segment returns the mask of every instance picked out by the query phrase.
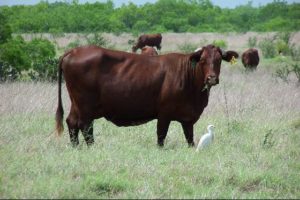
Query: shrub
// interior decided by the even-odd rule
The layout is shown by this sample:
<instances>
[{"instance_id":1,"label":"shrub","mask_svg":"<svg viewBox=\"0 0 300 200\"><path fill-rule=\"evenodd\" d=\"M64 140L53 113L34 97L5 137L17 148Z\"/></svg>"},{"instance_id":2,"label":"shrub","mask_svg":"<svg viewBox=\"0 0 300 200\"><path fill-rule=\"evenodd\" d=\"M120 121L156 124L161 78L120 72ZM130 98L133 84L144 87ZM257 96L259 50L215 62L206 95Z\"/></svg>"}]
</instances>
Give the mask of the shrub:
<instances>
[{"instance_id":1,"label":"shrub","mask_svg":"<svg viewBox=\"0 0 300 200\"><path fill-rule=\"evenodd\" d=\"M293 65L292 63L291 70L296 76L298 80L298 83L300 83L300 64L298 63L294 63Z\"/></svg>"},{"instance_id":2,"label":"shrub","mask_svg":"<svg viewBox=\"0 0 300 200\"><path fill-rule=\"evenodd\" d=\"M177 46L180 52L187 53L193 52L194 50L198 48L197 44L190 43L186 42L182 43L184 44L178 45Z\"/></svg>"},{"instance_id":3,"label":"shrub","mask_svg":"<svg viewBox=\"0 0 300 200\"><path fill-rule=\"evenodd\" d=\"M32 61L43 60L49 58L53 58L55 55L55 47L49 40L43 39L33 39L32 41L28 42L26 46L26 50Z\"/></svg>"},{"instance_id":4,"label":"shrub","mask_svg":"<svg viewBox=\"0 0 300 200\"><path fill-rule=\"evenodd\" d=\"M3 65L2 66L2 71L14 71L17 75L15 76L19 76L23 70L26 70L30 68L30 59L28 54L26 50L26 44L24 40L19 36L14 39L12 39L5 43L0 46L0 59L2 63L7 63ZM10 68L11 70L8 69Z\"/></svg>"},{"instance_id":5,"label":"shrub","mask_svg":"<svg viewBox=\"0 0 300 200\"><path fill-rule=\"evenodd\" d=\"M28 74L30 79L35 80L56 80L57 60L54 58L56 53L55 50L55 46L49 41L45 39L34 39L28 43L24 41L21 36L17 36L16 38L12 39L5 43L0 46L0 81L23 79L29 77L21 77Z\"/></svg>"},{"instance_id":6,"label":"shrub","mask_svg":"<svg viewBox=\"0 0 300 200\"><path fill-rule=\"evenodd\" d=\"M211 43L215 45L215 46L219 46L218 47L226 49L227 47L227 42L223 40L215 40Z\"/></svg>"},{"instance_id":7,"label":"shrub","mask_svg":"<svg viewBox=\"0 0 300 200\"><path fill-rule=\"evenodd\" d=\"M289 32L280 32L276 34L275 37L279 39L277 40L282 40L284 43L289 44L289 41L291 37L291 33Z\"/></svg>"},{"instance_id":8,"label":"shrub","mask_svg":"<svg viewBox=\"0 0 300 200\"><path fill-rule=\"evenodd\" d=\"M290 53L290 49L289 45L282 40L280 40L276 42L276 49L278 53L285 55L289 55Z\"/></svg>"},{"instance_id":9,"label":"shrub","mask_svg":"<svg viewBox=\"0 0 300 200\"><path fill-rule=\"evenodd\" d=\"M290 71L288 65L284 65L286 66L280 67L277 69L276 68L275 75L275 76L281 79L285 82L288 82L288 77L290 73Z\"/></svg>"},{"instance_id":10,"label":"shrub","mask_svg":"<svg viewBox=\"0 0 300 200\"><path fill-rule=\"evenodd\" d=\"M135 44L135 40L133 39L129 39L127 43L129 43L127 44L131 46Z\"/></svg>"},{"instance_id":11,"label":"shrub","mask_svg":"<svg viewBox=\"0 0 300 200\"><path fill-rule=\"evenodd\" d=\"M255 47L257 43L257 39L254 35L254 37L249 37L248 40L248 47L251 48Z\"/></svg>"},{"instance_id":12,"label":"shrub","mask_svg":"<svg viewBox=\"0 0 300 200\"><path fill-rule=\"evenodd\" d=\"M26 47L26 50L31 60L31 69L32 69L29 74L31 79L34 80L51 80L49 81L55 80L57 69L56 71L57 65L57 63L55 58L54 58L56 53L55 51L55 47L49 40L43 39L34 39L28 43Z\"/></svg>"},{"instance_id":13,"label":"shrub","mask_svg":"<svg viewBox=\"0 0 300 200\"><path fill-rule=\"evenodd\" d=\"M6 16L0 12L0 44L2 44L6 42L11 39L11 36L12 32L11 28L8 23L8 20Z\"/></svg>"},{"instance_id":14,"label":"shrub","mask_svg":"<svg viewBox=\"0 0 300 200\"><path fill-rule=\"evenodd\" d=\"M67 45L66 49L70 49L75 48L82 45L81 41L78 39L74 40L76 41L71 42Z\"/></svg>"},{"instance_id":15,"label":"shrub","mask_svg":"<svg viewBox=\"0 0 300 200\"><path fill-rule=\"evenodd\" d=\"M259 43L259 47L262 51L263 56L266 58L274 58L276 54L276 50L275 45L273 41L275 40L273 39L266 38Z\"/></svg>"},{"instance_id":16,"label":"shrub","mask_svg":"<svg viewBox=\"0 0 300 200\"><path fill-rule=\"evenodd\" d=\"M19 74L14 67L12 67L9 63L2 61L0 61L0 82L7 81L12 81L17 79Z\"/></svg>"},{"instance_id":17,"label":"shrub","mask_svg":"<svg viewBox=\"0 0 300 200\"><path fill-rule=\"evenodd\" d=\"M85 37L87 41L88 45L94 45L103 47L107 47L107 48L111 46L110 42L107 38L106 40L101 33L94 33L90 36L88 36L86 35Z\"/></svg>"},{"instance_id":18,"label":"shrub","mask_svg":"<svg viewBox=\"0 0 300 200\"><path fill-rule=\"evenodd\" d=\"M296 47L295 45L291 45L290 50L291 55L292 59L292 60L296 61L300 61L300 46Z\"/></svg>"},{"instance_id":19,"label":"shrub","mask_svg":"<svg viewBox=\"0 0 300 200\"><path fill-rule=\"evenodd\" d=\"M298 81L299 84L300 82L300 64L298 62L294 62L296 63L292 63L289 67L289 65L286 65L282 67L279 67L275 72L275 76L276 76L282 79L283 81L288 82L288 77L290 73L294 73Z\"/></svg>"},{"instance_id":20,"label":"shrub","mask_svg":"<svg viewBox=\"0 0 300 200\"><path fill-rule=\"evenodd\" d=\"M53 81L57 80L57 76L58 60L57 58L45 58L41 60L37 60L33 61L32 66L32 68L33 70L29 72L29 75L31 80L42 81Z\"/></svg>"}]
</instances>

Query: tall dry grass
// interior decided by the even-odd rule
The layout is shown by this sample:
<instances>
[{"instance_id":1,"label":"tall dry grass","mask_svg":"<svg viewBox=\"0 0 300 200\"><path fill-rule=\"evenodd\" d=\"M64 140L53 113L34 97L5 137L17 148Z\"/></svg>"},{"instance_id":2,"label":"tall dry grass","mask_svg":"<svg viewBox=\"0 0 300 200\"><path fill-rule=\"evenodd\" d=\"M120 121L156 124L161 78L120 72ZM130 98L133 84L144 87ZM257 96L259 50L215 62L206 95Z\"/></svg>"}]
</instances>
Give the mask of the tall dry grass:
<instances>
[{"instance_id":1,"label":"tall dry grass","mask_svg":"<svg viewBox=\"0 0 300 200\"><path fill-rule=\"evenodd\" d=\"M264 61L254 73L246 73L240 63L233 66L223 63L219 85L212 87L208 106L195 126L195 141L197 142L210 122L216 126L215 142L208 149L197 154L194 149L188 148L180 125L172 121L167 137L164 149L156 148L156 120L140 126L120 128L103 119L95 120L95 145L91 148L87 148L81 135L79 149L72 149L66 129L62 138L58 140L54 136L54 117L57 101L57 83L0 83L0 198L300 198L299 162L300 136L300 90L292 76L289 84L276 78L266 69ZM70 103L66 89L63 84L63 103L66 117L69 111Z\"/></svg>"},{"instance_id":2,"label":"tall dry grass","mask_svg":"<svg viewBox=\"0 0 300 200\"><path fill-rule=\"evenodd\" d=\"M162 45L161 53L166 53L171 52L178 51L178 46L184 45L185 43L189 43L197 45L200 47L207 43L211 43L215 40L224 40L228 45L228 49L235 50L241 52L248 48L247 42L250 37L257 37L257 44L265 38L271 38L278 33L274 32L263 33L253 32L248 32L246 33L162 33ZM27 40L31 40L35 37L41 37L46 38L53 42L60 48L66 48L70 43L76 41L74 40L84 41L86 40L84 34L70 33L59 36L54 36L50 34L45 33L43 34L21 34ZM125 33L118 35L113 34L109 33L103 33L103 37L111 43L109 44L115 45L116 49L126 51L131 51L131 45L127 44L129 40L135 40L138 38L131 34ZM291 35L290 41L291 45L293 43L298 47L300 44L300 32L296 32Z\"/></svg>"}]
</instances>

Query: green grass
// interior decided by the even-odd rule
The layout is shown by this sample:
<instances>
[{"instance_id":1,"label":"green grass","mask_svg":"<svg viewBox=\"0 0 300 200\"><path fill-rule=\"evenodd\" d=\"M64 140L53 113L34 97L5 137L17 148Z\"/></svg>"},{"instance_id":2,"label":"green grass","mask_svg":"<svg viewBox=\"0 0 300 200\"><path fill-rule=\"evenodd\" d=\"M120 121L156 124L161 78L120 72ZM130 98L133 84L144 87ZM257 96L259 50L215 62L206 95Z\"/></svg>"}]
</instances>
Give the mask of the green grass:
<instances>
[{"instance_id":1,"label":"green grass","mask_svg":"<svg viewBox=\"0 0 300 200\"><path fill-rule=\"evenodd\" d=\"M54 136L54 115L56 107L57 86L52 84L14 83L1 84L0 113L0 198L300 198L300 100L300 91L294 82L286 83L274 78L269 71L259 68L255 73L244 73L241 66L224 65L221 74L221 83L212 89L208 106L195 126L195 141L197 142L210 122L216 126L215 142L211 146L203 151L196 153L194 148L188 148L180 125L172 121L164 147L161 149L156 146L156 120L140 126L120 128L103 119L96 120L94 129L95 143L91 148L87 148L81 134L79 147L75 149L71 147L66 129L60 140ZM64 85L63 98L65 113L69 111L69 101Z\"/></svg>"}]
</instances>

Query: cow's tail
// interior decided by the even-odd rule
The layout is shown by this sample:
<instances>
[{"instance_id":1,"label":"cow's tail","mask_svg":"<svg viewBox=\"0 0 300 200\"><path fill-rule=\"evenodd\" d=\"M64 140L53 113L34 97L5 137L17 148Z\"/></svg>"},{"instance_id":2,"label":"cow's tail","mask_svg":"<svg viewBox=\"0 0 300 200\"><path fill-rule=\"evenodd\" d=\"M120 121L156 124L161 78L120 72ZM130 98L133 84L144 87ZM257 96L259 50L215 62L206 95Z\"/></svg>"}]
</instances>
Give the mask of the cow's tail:
<instances>
[{"instance_id":1,"label":"cow's tail","mask_svg":"<svg viewBox=\"0 0 300 200\"><path fill-rule=\"evenodd\" d=\"M62 104L61 90L62 80L62 67L61 67L63 59L65 55L60 58L58 68L58 104L56 112L56 130L57 136L61 136L62 133L64 128L63 125L63 118L64 112Z\"/></svg>"}]
</instances>

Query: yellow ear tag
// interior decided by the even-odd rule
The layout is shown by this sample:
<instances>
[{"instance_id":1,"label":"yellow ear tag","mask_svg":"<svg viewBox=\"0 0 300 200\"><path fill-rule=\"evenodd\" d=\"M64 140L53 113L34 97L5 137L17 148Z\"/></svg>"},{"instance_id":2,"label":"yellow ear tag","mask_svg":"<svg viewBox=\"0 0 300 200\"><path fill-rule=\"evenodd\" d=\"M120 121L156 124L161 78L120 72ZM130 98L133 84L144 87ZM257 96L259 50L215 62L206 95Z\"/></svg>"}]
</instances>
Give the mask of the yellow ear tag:
<instances>
[{"instance_id":1,"label":"yellow ear tag","mask_svg":"<svg viewBox=\"0 0 300 200\"><path fill-rule=\"evenodd\" d=\"M235 57L233 55L231 61L230 59L230 64L233 65L237 63L237 61Z\"/></svg>"}]
</instances>

